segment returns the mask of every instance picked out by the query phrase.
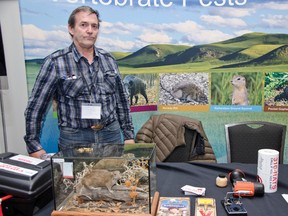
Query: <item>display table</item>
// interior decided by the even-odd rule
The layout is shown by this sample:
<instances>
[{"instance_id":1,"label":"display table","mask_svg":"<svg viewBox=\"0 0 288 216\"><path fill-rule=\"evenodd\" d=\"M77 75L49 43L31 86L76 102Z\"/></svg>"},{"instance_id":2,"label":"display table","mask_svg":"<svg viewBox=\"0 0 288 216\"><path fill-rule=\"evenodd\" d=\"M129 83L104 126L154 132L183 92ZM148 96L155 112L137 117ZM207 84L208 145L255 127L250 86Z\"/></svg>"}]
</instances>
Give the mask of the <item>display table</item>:
<instances>
[{"instance_id":1,"label":"display table","mask_svg":"<svg viewBox=\"0 0 288 216\"><path fill-rule=\"evenodd\" d=\"M228 182L228 186L224 188L220 188L215 185L215 180L218 175L223 173L226 174L237 168L242 170L245 174L248 181L256 181L257 172L257 168L256 164L240 164L236 163L226 164L188 163L157 163L157 189L160 193L160 196L170 196L186 197L180 187L187 185L202 187L206 187L206 197L216 198L217 216L225 216L226 213L220 201L225 197L227 192L232 191L232 186L230 182ZM279 170L278 190L274 193L267 193L262 197L243 197L242 202L250 216L288 216L288 204L283 198L281 194L288 194L288 165L280 165ZM50 215L53 209L53 202L50 203L34 215L39 216L46 216ZM190 196L191 204L191 215L194 215L195 205L195 197Z\"/></svg>"},{"instance_id":2,"label":"display table","mask_svg":"<svg viewBox=\"0 0 288 216\"><path fill-rule=\"evenodd\" d=\"M206 187L206 197L216 198L217 216L223 216L227 215L221 203L227 192L232 191L232 186L229 181L227 188L220 188L215 185L216 177L221 173L227 174L231 171L237 168L242 170L245 174L248 181L256 181L257 175L257 164L239 164L235 163L227 164L214 164L192 163L191 164L185 163L159 163L157 166L157 188L160 193L160 196L185 196L180 188L185 185L190 185L200 187ZM288 194L288 165L280 165L279 170L278 190L274 193L265 193L263 197L243 197L242 202L250 216L288 216L288 204L284 199L281 194ZM195 197L190 196L191 198L191 215L194 215L195 207Z\"/></svg>"}]
</instances>

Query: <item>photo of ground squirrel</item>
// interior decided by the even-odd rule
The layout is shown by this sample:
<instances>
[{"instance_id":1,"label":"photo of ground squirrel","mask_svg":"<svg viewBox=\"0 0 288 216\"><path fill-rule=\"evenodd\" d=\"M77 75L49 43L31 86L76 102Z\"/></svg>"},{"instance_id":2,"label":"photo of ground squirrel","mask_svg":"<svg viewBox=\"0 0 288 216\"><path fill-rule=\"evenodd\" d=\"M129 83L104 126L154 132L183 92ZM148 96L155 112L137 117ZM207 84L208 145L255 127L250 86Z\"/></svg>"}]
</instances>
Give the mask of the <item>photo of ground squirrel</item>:
<instances>
[{"instance_id":1,"label":"photo of ground squirrel","mask_svg":"<svg viewBox=\"0 0 288 216\"><path fill-rule=\"evenodd\" d=\"M232 101L232 105L249 105L248 96L248 92L246 86L246 80L244 76L238 75L234 75L231 81L231 83L233 86Z\"/></svg>"}]
</instances>

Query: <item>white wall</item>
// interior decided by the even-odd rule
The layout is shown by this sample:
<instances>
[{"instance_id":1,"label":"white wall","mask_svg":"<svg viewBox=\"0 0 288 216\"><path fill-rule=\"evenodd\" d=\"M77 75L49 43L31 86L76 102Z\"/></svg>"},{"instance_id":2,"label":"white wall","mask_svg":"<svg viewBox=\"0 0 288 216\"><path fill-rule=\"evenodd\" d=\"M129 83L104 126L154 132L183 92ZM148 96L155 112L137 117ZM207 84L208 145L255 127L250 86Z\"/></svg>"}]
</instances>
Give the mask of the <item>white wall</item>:
<instances>
[{"instance_id":1,"label":"white wall","mask_svg":"<svg viewBox=\"0 0 288 216\"><path fill-rule=\"evenodd\" d=\"M4 119L0 118L0 153L5 151L5 136L6 140L7 151L24 154L26 154L26 147L23 138L25 133L24 110L25 110L28 98L25 66L22 33L18 0L0 0L0 18L2 33L5 56L8 82L8 90L0 90L2 95L2 106L3 110L1 110L4 114ZM5 124L3 129L3 119Z\"/></svg>"}]
</instances>

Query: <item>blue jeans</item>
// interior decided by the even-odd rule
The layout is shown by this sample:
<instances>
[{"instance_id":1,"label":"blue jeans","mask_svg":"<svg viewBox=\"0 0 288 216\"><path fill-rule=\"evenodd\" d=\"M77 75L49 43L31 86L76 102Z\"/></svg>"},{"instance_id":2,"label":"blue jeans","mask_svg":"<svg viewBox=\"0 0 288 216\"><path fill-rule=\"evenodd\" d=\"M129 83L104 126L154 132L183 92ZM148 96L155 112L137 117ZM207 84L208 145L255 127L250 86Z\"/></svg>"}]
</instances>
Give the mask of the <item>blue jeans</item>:
<instances>
[{"instance_id":1,"label":"blue jeans","mask_svg":"<svg viewBox=\"0 0 288 216\"><path fill-rule=\"evenodd\" d=\"M65 127L61 127L60 130L60 135L58 144L59 148L60 152L61 151L68 148L79 147L84 147L88 145L95 144L122 144L123 142L121 138L120 126L118 121L115 121L110 124L99 130L95 130L90 128L82 128L76 129Z\"/></svg>"}]
</instances>

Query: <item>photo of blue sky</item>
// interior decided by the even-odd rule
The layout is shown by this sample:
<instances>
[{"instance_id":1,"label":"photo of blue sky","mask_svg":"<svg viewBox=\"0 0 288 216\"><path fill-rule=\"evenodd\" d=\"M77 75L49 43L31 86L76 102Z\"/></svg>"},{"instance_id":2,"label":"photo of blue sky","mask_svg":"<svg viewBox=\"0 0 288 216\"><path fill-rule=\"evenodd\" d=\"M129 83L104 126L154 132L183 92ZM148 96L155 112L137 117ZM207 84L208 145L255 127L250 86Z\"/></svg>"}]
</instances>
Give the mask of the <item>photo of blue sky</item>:
<instances>
[{"instance_id":1,"label":"photo of blue sky","mask_svg":"<svg viewBox=\"0 0 288 216\"><path fill-rule=\"evenodd\" d=\"M70 37L67 31L67 20L72 10L81 5L88 5L98 10L102 20L99 37L96 45L111 52L115 51L122 52L134 52L150 44L165 44L188 45L190 46L217 42L233 38L251 32L280 33L288 34L288 1L284 0L200 0L85 0L19 0L25 50L25 59L43 58L55 50L63 48L69 45L71 41Z\"/></svg>"}]
</instances>

